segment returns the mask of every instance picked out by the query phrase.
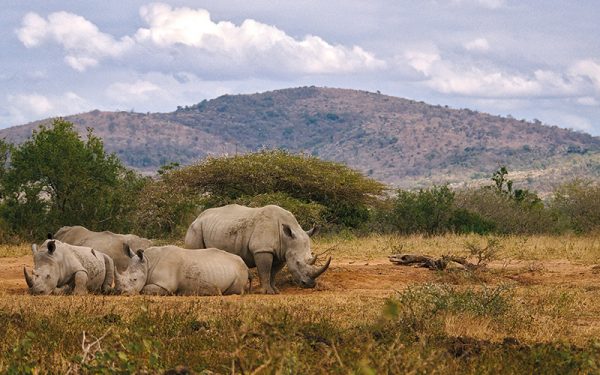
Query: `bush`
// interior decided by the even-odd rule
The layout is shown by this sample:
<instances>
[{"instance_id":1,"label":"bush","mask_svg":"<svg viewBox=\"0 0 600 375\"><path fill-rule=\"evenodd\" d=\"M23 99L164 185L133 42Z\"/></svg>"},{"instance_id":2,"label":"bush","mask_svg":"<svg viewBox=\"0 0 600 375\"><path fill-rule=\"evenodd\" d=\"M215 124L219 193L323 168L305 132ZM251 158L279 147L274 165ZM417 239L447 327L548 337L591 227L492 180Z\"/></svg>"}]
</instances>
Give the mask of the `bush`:
<instances>
[{"instance_id":1,"label":"bush","mask_svg":"<svg viewBox=\"0 0 600 375\"><path fill-rule=\"evenodd\" d=\"M83 225L93 229L123 229L127 227L137 194L144 182L138 175L124 168L116 156L105 154L102 141L89 130L86 140L82 140L74 129L73 124L61 119L53 120L52 128L40 127L30 139L12 149L9 162L2 173L2 191L3 199L0 214L11 232L26 237L39 237L64 225Z\"/></svg>"},{"instance_id":2,"label":"bush","mask_svg":"<svg viewBox=\"0 0 600 375\"><path fill-rule=\"evenodd\" d=\"M539 203L533 199L527 199L519 200L515 199L509 195L500 193L491 189L484 188L463 190L456 193L455 203L458 208L466 211L473 215L477 215L481 219L481 223L476 225L482 225L497 233L507 234L526 233L554 233L561 230L551 213L541 202Z\"/></svg>"},{"instance_id":3,"label":"bush","mask_svg":"<svg viewBox=\"0 0 600 375\"><path fill-rule=\"evenodd\" d=\"M327 209L322 205L314 202L308 203L303 202L298 199L291 197L285 193L281 192L275 192L277 193L261 194L254 196L244 196L236 199L234 203L251 207L261 207L272 204L277 205L291 212L293 212L300 225L304 228L307 229L315 225L322 226L326 224L324 218L324 213Z\"/></svg>"},{"instance_id":4,"label":"bush","mask_svg":"<svg viewBox=\"0 0 600 375\"><path fill-rule=\"evenodd\" d=\"M580 180L576 180L558 187L550 204L558 218L565 218L569 227L578 233L600 231L600 186L589 181Z\"/></svg>"},{"instance_id":5,"label":"bush","mask_svg":"<svg viewBox=\"0 0 600 375\"><path fill-rule=\"evenodd\" d=\"M417 192L410 192L399 189L394 209L394 219L398 230L403 233L423 233L429 235L439 234L449 231L453 214L454 193L446 186L437 187L435 186L429 189L422 189Z\"/></svg>"},{"instance_id":6,"label":"bush","mask_svg":"<svg viewBox=\"0 0 600 375\"><path fill-rule=\"evenodd\" d=\"M418 233L429 235L441 234L451 232L467 233L472 232L484 234L494 230L494 224L475 213L465 209L457 207L455 203L455 193L446 186L434 187L428 189L422 189L417 192L399 190L397 196L394 200L392 211L388 218L393 224L395 230L405 234Z\"/></svg>"},{"instance_id":7,"label":"bush","mask_svg":"<svg viewBox=\"0 0 600 375\"><path fill-rule=\"evenodd\" d=\"M164 171L158 179L148 186L142 195L137 224L139 228L145 228L157 235L163 233L174 235L190 223L190 219L204 209L231 203L240 203L252 205L279 204L296 215L303 224L320 223L356 227L368 219L368 207L376 202L377 197L383 193L385 185L369 178L341 164L321 160L315 157L304 155L295 155L278 150L253 153L243 155L209 158L200 163L178 169Z\"/></svg>"}]
</instances>

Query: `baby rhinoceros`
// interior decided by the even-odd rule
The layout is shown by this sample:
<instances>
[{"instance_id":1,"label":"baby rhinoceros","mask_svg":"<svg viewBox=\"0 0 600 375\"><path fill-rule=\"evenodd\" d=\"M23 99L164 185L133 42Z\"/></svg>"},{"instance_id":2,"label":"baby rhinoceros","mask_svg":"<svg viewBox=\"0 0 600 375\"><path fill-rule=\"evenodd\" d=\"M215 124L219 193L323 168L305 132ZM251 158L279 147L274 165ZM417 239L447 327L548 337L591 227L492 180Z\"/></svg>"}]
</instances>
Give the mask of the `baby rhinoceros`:
<instances>
[{"instance_id":1,"label":"baby rhinoceros","mask_svg":"<svg viewBox=\"0 0 600 375\"><path fill-rule=\"evenodd\" d=\"M138 250L135 255L126 246L125 251L130 254L130 262L125 272L115 272L115 286L116 292L124 294L138 294L136 293L159 295L214 295L243 294L245 286L249 279L249 271L243 260L238 256L215 248L191 250L170 245L159 247L151 247L145 250Z\"/></svg>"},{"instance_id":2,"label":"baby rhinoceros","mask_svg":"<svg viewBox=\"0 0 600 375\"><path fill-rule=\"evenodd\" d=\"M44 242L38 251L36 244L32 245L34 264L34 269L30 275L24 266L24 274L30 293L35 295L46 294L71 294L82 295L88 292L108 292L112 284L114 276L114 267L112 259L103 253L95 251L89 247L73 246L57 240L48 239Z\"/></svg>"}]
</instances>

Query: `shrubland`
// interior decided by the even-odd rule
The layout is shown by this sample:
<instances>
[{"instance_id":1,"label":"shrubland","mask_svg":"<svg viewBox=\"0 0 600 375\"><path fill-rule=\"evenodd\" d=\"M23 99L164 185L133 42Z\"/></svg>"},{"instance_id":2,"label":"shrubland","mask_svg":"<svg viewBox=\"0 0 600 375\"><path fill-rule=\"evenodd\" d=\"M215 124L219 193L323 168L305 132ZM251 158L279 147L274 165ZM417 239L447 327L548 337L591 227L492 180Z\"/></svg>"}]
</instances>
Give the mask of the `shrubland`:
<instances>
[{"instance_id":1,"label":"shrubland","mask_svg":"<svg viewBox=\"0 0 600 375\"><path fill-rule=\"evenodd\" d=\"M339 163L321 160L317 157L278 150L267 150L241 155L210 157L190 166L165 165L155 177L143 177L124 167L114 154L107 154L100 139L90 130L86 138L82 138L75 132L71 123L58 118L49 126L42 126L23 144L16 147L0 140L0 240L15 242L40 238L64 225L83 225L95 230L130 231L149 237L163 239L180 239L190 223L203 209L234 203L256 207L275 203L293 212L303 227L321 226L325 233L352 233L359 235L374 233L422 234L428 236L449 233L509 234L564 233L592 233L600 228L600 188L597 182L581 180L571 181L557 187L553 196L543 200L533 192L515 187L505 166L500 167L493 175L488 185L479 188L453 189L445 185L429 187L415 191L395 190Z\"/></svg>"}]
</instances>

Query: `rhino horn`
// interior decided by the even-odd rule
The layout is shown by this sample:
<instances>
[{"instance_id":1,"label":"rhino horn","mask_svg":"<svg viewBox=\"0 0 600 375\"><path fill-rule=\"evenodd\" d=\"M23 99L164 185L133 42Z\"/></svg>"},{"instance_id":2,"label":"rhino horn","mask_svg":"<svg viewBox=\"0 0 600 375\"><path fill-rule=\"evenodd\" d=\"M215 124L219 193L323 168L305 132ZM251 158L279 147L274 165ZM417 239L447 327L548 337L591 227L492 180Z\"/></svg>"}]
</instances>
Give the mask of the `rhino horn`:
<instances>
[{"instance_id":1,"label":"rhino horn","mask_svg":"<svg viewBox=\"0 0 600 375\"><path fill-rule=\"evenodd\" d=\"M326 262L322 267L318 268L315 267L313 271L310 276L313 278L317 278L318 277L327 270L332 260L331 255Z\"/></svg>"},{"instance_id":2,"label":"rhino horn","mask_svg":"<svg viewBox=\"0 0 600 375\"><path fill-rule=\"evenodd\" d=\"M314 256L310 258L307 262L307 264L312 265L314 265L316 262L318 258L318 255L314 255Z\"/></svg>"},{"instance_id":3,"label":"rhino horn","mask_svg":"<svg viewBox=\"0 0 600 375\"><path fill-rule=\"evenodd\" d=\"M309 237L311 237L319 233L320 229L318 226L312 226L314 227L307 231L306 232Z\"/></svg>"},{"instance_id":4,"label":"rhino horn","mask_svg":"<svg viewBox=\"0 0 600 375\"><path fill-rule=\"evenodd\" d=\"M31 277L28 272L27 273L26 267L23 267L24 274L26 282L29 288L31 288L33 286L33 282Z\"/></svg>"},{"instance_id":5,"label":"rhino horn","mask_svg":"<svg viewBox=\"0 0 600 375\"><path fill-rule=\"evenodd\" d=\"M49 254L53 254L53 253L56 249L56 245L54 240L50 241L49 241L47 245L48 252Z\"/></svg>"},{"instance_id":6,"label":"rhino horn","mask_svg":"<svg viewBox=\"0 0 600 375\"><path fill-rule=\"evenodd\" d=\"M34 255L37 251L37 246L36 244L32 244L32 252Z\"/></svg>"},{"instance_id":7,"label":"rhino horn","mask_svg":"<svg viewBox=\"0 0 600 375\"><path fill-rule=\"evenodd\" d=\"M53 239L53 235L50 233L47 234L47 239L52 240Z\"/></svg>"}]
</instances>

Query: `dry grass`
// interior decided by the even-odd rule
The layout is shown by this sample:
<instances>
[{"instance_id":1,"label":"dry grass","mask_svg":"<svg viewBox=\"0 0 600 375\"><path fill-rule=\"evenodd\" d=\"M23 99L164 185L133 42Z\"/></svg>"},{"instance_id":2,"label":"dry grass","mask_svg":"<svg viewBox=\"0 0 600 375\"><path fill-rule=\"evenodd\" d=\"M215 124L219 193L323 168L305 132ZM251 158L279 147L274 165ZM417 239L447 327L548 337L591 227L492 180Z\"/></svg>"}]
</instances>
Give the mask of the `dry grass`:
<instances>
[{"instance_id":1,"label":"dry grass","mask_svg":"<svg viewBox=\"0 0 600 375\"><path fill-rule=\"evenodd\" d=\"M474 234L462 235L456 235L452 234L428 237L421 235L402 236L373 234L365 237L356 237L352 235L319 238L314 241L313 251L317 253L325 251L330 254L343 259L358 260L370 260L386 257L393 254L402 253L426 254L433 256L452 254L465 256L469 254L466 245L471 242L480 243L484 247L488 237ZM498 258L504 260L556 260L563 259L584 264L600 264L600 234L584 236L566 235L515 235L498 237L501 247Z\"/></svg>"},{"instance_id":2,"label":"dry grass","mask_svg":"<svg viewBox=\"0 0 600 375\"><path fill-rule=\"evenodd\" d=\"M327 250L335 259L331 269L323 276L317 290L302 290L292 285L286 272L280 278L281 296L252 295L220 297L181 297L61 296L35 297L25 294L21 262L28 262L29 246L0 246L0 367L0 372L120 372L143 371L157 373L184 364L195 371L209 370L218 373L402 373L408 372L455 373L592 373L600 370L600 288L593 264L599 262L599 237L539 236L501 238L502 250L486 270L473 273L458 270L441 272L393 265L386 261L389 254L401 252L433 255L466 254L468 241L486 244L486 238L477 236L403 237L373 235L362 239L349 236L317 239L313 250L318 253Z\"/></svg>"}]
</instances>

